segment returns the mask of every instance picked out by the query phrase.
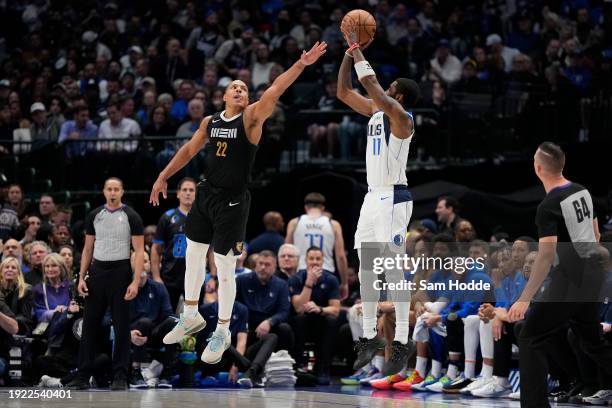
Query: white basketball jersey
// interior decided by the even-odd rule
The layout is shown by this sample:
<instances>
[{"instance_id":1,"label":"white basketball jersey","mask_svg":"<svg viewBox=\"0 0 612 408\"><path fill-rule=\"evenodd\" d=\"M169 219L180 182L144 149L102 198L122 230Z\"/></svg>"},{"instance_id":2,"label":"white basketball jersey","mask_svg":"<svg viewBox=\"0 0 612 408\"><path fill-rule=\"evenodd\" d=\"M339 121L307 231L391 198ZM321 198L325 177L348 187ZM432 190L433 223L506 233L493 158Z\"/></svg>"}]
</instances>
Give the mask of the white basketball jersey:
<instances>
[{"instance_id":1,"label":"white basketball jersey","mask_svg":"<svg viewBox=\"0 0 612 408\"><path fill-rule=\"evenodd\" d=\"M389 117L382 111L377 111L370 119L368 123L367 136L366 164L367 176L367 182L370 187L376 187L398 185L407 185L406 171L406 167L411 139L414 134L414 130L408 139L400 139L396 137L391 133ZM414 124L412 112L406 112L409 117Z\"/></svg>"},{"instance_id":2,"label":"white basketball jersey","mask_svg":"<svg viewBox=\"0 0 612 408\"><path fill-rule=\"evenodd\" d=\"M300 256L298 269L306 269L306 264L305 259L306 251L311 247L317 247L322 250L324 257L324 261L323 268L331 272L335 271L333 254L335 241L335 237L331 221L328 216L322 215L317 218L312 218L306 214L299 217L293 238L294 244L299 248Z\"/></svg>"}]
</instances>

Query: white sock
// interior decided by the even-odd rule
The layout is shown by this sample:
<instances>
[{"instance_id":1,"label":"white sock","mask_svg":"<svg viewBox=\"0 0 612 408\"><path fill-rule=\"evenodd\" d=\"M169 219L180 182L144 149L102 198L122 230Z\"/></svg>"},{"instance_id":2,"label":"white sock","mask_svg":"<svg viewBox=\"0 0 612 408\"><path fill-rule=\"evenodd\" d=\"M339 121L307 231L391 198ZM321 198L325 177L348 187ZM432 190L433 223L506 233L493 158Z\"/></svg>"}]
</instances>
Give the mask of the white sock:
<instances>
[{"instance_id":1,"label":"white sock","mask_svg":"<svg viewBox=\"0 0 612 408\"><path fill-rule=\"evenodd\" d=\"M372 363L373 365L377 370L382 371L382 369L384 365L384 356L380 355L377 355L373 358Z\"/></svg>"},{"instance_id":2,"label":"white sock","mask_svg":"<svg viewBox=\"0 0 612 408\"><path fill-rule=\"evenodd\" d=\"M496 377L496 380L499 385L506 388L510 387L510 384L507 377Z\"/></svg>"},{"instance_id":3,"label":"white sock","mask_svg":"<svg viewBox=\"0 0 612 408\"><path fill-rule=\"evenodd\" d=\"M217 268L218 284L218 320L217 328L224 328L229 332L229 324L231 317L236 294L235 266L237 257L233 255L222 255L215 252L214 255L215 264ZM226 322L221 322L222 319Z\"/></svg>"},{"instance_id":4,"label":"white sock","mask_svg":"<svg viewBox=\"0 0 612 408\"><path fill-rule=\"evenodd\" d=\"M458 366L453 363L449 363L447 371L446 376L451 379L451 380L456 378L458 374Z\"/></svg>"},{"instance_id":5,"label":"white sock","mask_svg":"<svg viewBox=\"0 0 612 408\"><path fill-rule=\"evenodd\" d=\"M372 365L371 362L369 362L363 367L358 371L363 372L368 372L372 369Z\"/></svg>"},{"instance_id":6,"label":"white sock","mask_svg":"<svg viewBox=\"0 0 612 408\"><path fill-rule=\"evenodd\" d=\"M407 375L407 369L405 366L398 374L403 377L406 377Z\"/></svg>"},{"instance_id":7,"label":"white sock","mask_svg":"<svg viewBox=\"0 0 612 408\"><path fill-rule=\"evenodd\" d=\"M376 315L377 309L377 302L362 302L363 306L362 305L363 336L368 339L372 339L376 337L377 333L376 327L377 321Z\"/></svg>"},{"instance_id":8,"label":"white sock","mask_svg":"<svg viewBox=\"0 0 612 408\"><path fill-rule=\"evenodd\" d=\"M407 344L409 335L409 321L410 303L400 302L396 302L395 305L396 320L395 327L395 332L394 341L398 341L403 344Z\"/></svg>"},{"instance_id":9,"label":"white sock","mask_svg":"<svg viewBox=\"0 0 612 408\"><path fill-rule=\"evenodd\" d=\"M431 374L434 378L438 378L440 376L442 369L442 364L441 362L436 360L432 360Z\"/></svg>"},{"instance_id":10,"label":"white sock","mask_svg":"<svg viewBox=\"0 0 612 408\"><path fill-rule=\"evenodd\" d=\"M362 298L362 317L363 337L369 339L373 339L377 334L376 326L377 322L377 311L378 299L366 299L367 296L371 296L373 286L376 275L374 274L372 270L365 270L363 264L361 254L361 249L357 250L360 263L359 271L360 291Z\"/></svg>"},{"instance_id":11,"label":"white sock","mask_svg":"<svg viewBox=\"0 0 612 408\"><path fill-rule=\"evenodd\" d=\"M185 316L194 317L198 312L198 305L190 305L184 304L184 308L183 313Z\"/></svg>"},{"instance_id":12,"label":"white sock","mask_svg":"<svg viewBox=\"0 0 612 408\"><path fill-rule=\"evenodd\" d=\"M483 362L481 371L480 376L484 378L491 378L493 374L493 366L484 363Z\"/></svg>"},{"instance_id":13,"label":"white sock","mask_svg":"<svg viewBox=\"0 0 612 408\"><path fill-rule=\"evenodd\" d=\"M417 356L416 359L416 365L415 369L422 378L426 377L426 372L427 368L428 358L426 357Z\"/></svg>"},{"instance_id":14,"label":"white sock","mask_svg":"<svg viewBox=\"0 0 612 408\"><path fill-rule=\"evenodd\" d=\"M199 301L201 289L205 279L205 272L206 256L208 251L209 245L193 241L187 238L186 258L185 259L186 264L184 288L185 288L185 300L195 301ZM188 306L185 304L185 311Z\"/></svg>"},{"instance_id":15,"label":"white sock","mask_svg":"<svg viewBox=\"0 0 612 408\"><path fill-rule=\"evenodd\" d=\"M483 358L494 359L494 342L491 322L485 323L480 321L479 331L481 354Z\"/></svg>"},{"instance_id":16,"label":"white sock","mask_svg":"<svg viewBox=\"0 0 612 408\"><path fill-rule=\"evenodd\" d=\"M465 370L464 372L465 378L471 379L475 377L475 361L473 361L465 360Z\"/></svg>"}]
</instances>

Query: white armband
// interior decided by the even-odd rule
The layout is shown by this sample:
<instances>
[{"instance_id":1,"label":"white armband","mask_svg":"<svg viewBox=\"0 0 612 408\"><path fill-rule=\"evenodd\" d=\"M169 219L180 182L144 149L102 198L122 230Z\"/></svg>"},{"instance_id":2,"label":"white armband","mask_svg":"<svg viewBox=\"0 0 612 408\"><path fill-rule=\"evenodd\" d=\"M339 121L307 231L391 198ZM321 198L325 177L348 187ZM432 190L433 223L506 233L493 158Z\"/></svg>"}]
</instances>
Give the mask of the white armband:
<instances>
[{"instance_id":1,"label":"white armband","mask_svg":"<svg viewBox=\"0 0 612 408\"><path fill-rule=\"evenodd\" d=\"M376 76L375 72L370 65L368 61L364 60L355 63L354 66L359 80L367 76Z\"/></svg>"}]
</instances>

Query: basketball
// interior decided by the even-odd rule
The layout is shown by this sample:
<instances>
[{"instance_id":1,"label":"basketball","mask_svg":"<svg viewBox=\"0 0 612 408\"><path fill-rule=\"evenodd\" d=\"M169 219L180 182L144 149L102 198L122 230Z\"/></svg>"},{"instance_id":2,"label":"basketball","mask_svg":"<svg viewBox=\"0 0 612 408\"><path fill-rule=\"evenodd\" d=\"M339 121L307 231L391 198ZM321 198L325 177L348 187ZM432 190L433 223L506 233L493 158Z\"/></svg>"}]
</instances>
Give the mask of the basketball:
<instances>
[{"instance_id":1,"label":"basketball","mask_svg":"<svg viewBox=\"0 0 612 408\"><path fill-rule=\"evenodd\" d=\"M358 41L361 46L363 46L374 37L376 29L376 22L373 16L367 11L360 9L355 9L346 14L341 21L341 30L344 34L346 29L352 24L356 24L358 27Z\"/></svg>"}]
</instances>

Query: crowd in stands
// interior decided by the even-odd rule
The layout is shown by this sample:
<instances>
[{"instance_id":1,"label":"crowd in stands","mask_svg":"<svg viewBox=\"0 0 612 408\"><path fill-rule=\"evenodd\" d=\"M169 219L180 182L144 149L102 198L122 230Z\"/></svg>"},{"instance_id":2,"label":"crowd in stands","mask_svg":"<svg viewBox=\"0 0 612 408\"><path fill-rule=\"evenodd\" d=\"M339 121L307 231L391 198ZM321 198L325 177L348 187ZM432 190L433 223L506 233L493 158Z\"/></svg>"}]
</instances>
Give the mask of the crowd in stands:
<instances>
[{"instance_id":1,"label":"crowd in stands","mask_svg":"<svg viewBox=\"0 0 612 408\"><path fill-rule=\"evenodd\" d=\"M405 272L406 280L420 283L412 292L410 322L411 337L417 342L417 356L398 372L386 377L380 372L385 359L392 358L387 349L352 376L341 378L343 384L370 386L376 389L462 393L491 398L511 395L510 375L513 364L513 348L522 322L509 323L507 313L527 281L538 249L533 237L510 237L500 229L485 241L480 239L470 221L459 216L459 202L451 196L442 196L433 210L434 219L413 220L406 235L406 252L413 257L451 258L468 256L485 260L483 266L468 267L466 271L427 263ZM232 345L218 365L194 364L201 376L218 385L213 377L221 371L228 371L228 381L246 387L263 386L269 358L293 362L296 376L276 378L277 384L329 384L331 376L349 370L356 356L351 347L363 336L358 268L351 255L347 264L345 245L331 247L343 253L339 258L295 237L298 218L286 229L282 213L270 212L263 217L265 231L249 240L236 264L237 296L231 320ZM50 195L42 195L37 203L29 203L19 185L4 185L0 229L3 255L0 270L0 375L4 383L14 384L16 380L46 387L67 386L75 376L80 334L77 325L84 303L75 291L74 279L83 237L82 225L63 205L56 205ZM130 387L138 389L193 385L181 372L189 347L184 344L162 347L161 340L172 328L181 309L184 273L185 239L180 227L194 200L195 181L185 178L177 189L179 207L164 212L158 224L145 227L145 263L140 275L139 295L130 303L131 335L131 364ZM579 402L600 390L597 380L581 371L567 372L555 365L551 356L551 375L560 384L550 395L560 401ZM200 354L216 324L216 269L209 255L206 281L202 289L200 312L209 325L195 337L195 350ZM108 314L102 324L108 334L100 344L93 379L98 387L108 386L111 374L112 322ZM390 343L394 336L394 305L382 295L378 307L378 333ZM9 374L8 351L18 343L19 335L35 339L24 354L21 379ZM305 214L315 220L328 217L321 194L311 192L305 200ZM563 356L589 368L588 357L580 353L571 330L559 331L569 354ZM488 282L491 290L458 291L440 290L436 282ZM612 342L612 310L608 301L601 305L601 335ZM602 216L602 242L612 242L612 229ZM612 293L612 279L608 281L602 293ZM612 262L605 269L612 274Z\"/></svg>"},{"instance_id":2,"label":"crowd in stands","mask_svg":"<svg viewBox=\"0 0 612 408\"><path fill-rule=\"evenodd\" d=\"M143 4L114 0L71 4L49 1L6 2L0 5L3 41L0 50L0 154L7 155L40 149L49 144L69 144L66 153L69 159L95 152L119 153L139 151L164 166L177 144L158 141L139 143L141 135L190 137L203 117L223 108L223 88L233 79L243 80L249 87L252 100L316 41L327 41L329 50L320 63L308 69L298 80L298 84L281 98L282 103L265 125L261 168L278 167L284 136L290 133L310 137L310 157L356 157L364 147L357 142L363 123L354 117L321 117L299 131L287 125L287 116L304 107L324 111L347 108L334 97L337 72L346 46L338 26L343 15L352 8L368 9L377 19L376 37L366 53L384 87L399 75L416 79L423 86L421 108L431 108L442 114L434 125L444 126L444 116L451 102L449 94L485 94L493 97L519 94L520 106L534 106L545 100L563 108L558 120L567 121L577 133L586 112L579 107L581 97L611 98L611 4L602 0L524 1L477 0L461 4L430 0L400 2L389 0L358 0L342 3L310 1L207 1L175 0ZM98 143L74 144L80 138L99 138ZM13 141L32 141L32 145L13 145ZM122 139L126 142L106 142L102 139ZM525 115L534 115L535 110L525 110Z\"/></svg>"}]
</instances>

